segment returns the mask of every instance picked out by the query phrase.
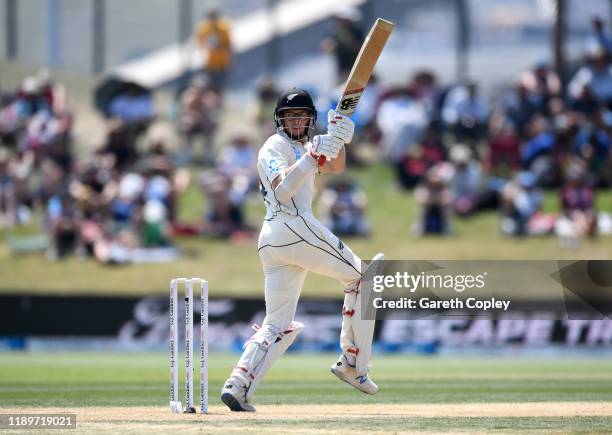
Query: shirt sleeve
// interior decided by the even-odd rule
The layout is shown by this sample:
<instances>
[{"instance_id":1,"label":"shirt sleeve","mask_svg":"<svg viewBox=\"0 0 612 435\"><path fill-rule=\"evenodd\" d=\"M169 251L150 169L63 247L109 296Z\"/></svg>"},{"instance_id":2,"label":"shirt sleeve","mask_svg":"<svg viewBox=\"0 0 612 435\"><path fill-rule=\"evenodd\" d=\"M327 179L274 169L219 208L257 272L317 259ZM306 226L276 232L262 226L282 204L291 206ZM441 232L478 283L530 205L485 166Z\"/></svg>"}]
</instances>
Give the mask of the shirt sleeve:
<instances>
[{"instance_id":1,"label":"shirt sleeve","mask_svg":"<svg viewBox=\"0 0 612 435\"><path fill-rule=\"evenodd\" d=\"M259 164L263 172L271 183L278 175L282 175L289 166L287 159L280 151L275 149L272 147L264 147L259 154Z\"/></svg>"}]
</instances>

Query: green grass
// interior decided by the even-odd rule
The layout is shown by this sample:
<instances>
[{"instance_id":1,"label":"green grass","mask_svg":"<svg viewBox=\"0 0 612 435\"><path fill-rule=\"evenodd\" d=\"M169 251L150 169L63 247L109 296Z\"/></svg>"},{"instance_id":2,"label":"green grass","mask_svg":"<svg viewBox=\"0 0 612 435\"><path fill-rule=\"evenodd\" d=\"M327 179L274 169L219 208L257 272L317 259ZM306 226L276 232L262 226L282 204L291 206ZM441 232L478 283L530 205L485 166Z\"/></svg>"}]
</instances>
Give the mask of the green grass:
<instances>
[{"instance_id":1,"label":"green grass","mask_svg":"<svg viewBox=\"0 0 612 435\"><path fill-rule=\"evenodd\" d=\"M536 408L538 402L612 402L612 363L605 359L553 359L451 358L400 356L375 356L373 374L381 390L375 397L359 394L333 377L327 369L336 356L331 354L289 354L280 359L256 393L255 405L343 405L354 410L361 404L401 404L405 405L532 402ZM0 407L4 413L26 407L72 408L146 406L161 409L167 407L168 383L168 363L166 354L60 353L0 354ZM270 431L309 430L339 430L420 431L522 431L529 432L573 431L606 432L612 425L612 416L573 415L552 417L468 416L460 417L421 415L376 415L374 420L356 415L344 418L329 415L313 418L270 419L264 415L254 420L224 420L209 416L205 423L209 429ZM210 360L210 406L222 405L217 394L236 361L237 355L212 354ZM146 423L153 430L172 430L173 424L193 424L193 430L201 430L202 420L171 419L147 421L146 414L129 421L125 415L112 424Z\"/></svg>"},{"instance_id":2,"label":"green grass","mask_svg":"<svg viewBox=\"0 0 612 435\"><path fill-rule=\"evenodd\" d=\"M191 238L177 241L186 254L180 260L169 264L116 267L101 266L92 260L82 262L73 257L57 263L50 263L40 254L12 256L6 245L0 241L0 292L67 293L80 293L157 294L165 293L169 279L178 276L205 276L210 282L212 296L262 296L263 278L255 244L237 245L226 241ZM577 250L560 250L556 238L546 237L517 240L502 236L498 231L499 217L495 212L483 213L467 220L456 219L454 236L443 238L416 238L410 234L410 228L415 219L416 209L412 194L400 191L395 183L393 174L386 166L376 165L352 173L362 184L369 199L368 210L374 233L369 239L347 239L346 241L357 254L366 259L383 250L389 259L611 259L611 237L585 240ZM179 215L182 220L193 221L201 218L205 205L204 199L196 187L191 187L179 200ZM307 279L303 294L309 296L338 297L339 287L334 281L311 274ZM258 197L253 197L247 208L249 222L258 229L264 212ZM599 193L597 206L603 210L612 210L612 191ZM556 194L550 193L546 195L545 210L553 213L558 207Z\"/></svg>"},{"instance_id":3,"label":"green grass","mask_svg":"<svg viewBox=\"0 0 612 435\"><path fill-rule=\"evenodd\" d=\"M335 355L290 354L280 359L268 376L257 395L257 403L266 404L421 403L580 401L612 401L612 363L605 359L564 360L442 358L432 357L378 356L374 357L374 376L382 391L375 396L358 395L330 375L328 367L335 359ZM0 354L0 407L39 406L166 406L168 386L168 363L166 354L41 353L22 353ZM237 355L213 354L209 361L211 404L220 404L216 395L236 361Z\"/></svg>"}]
</instances>

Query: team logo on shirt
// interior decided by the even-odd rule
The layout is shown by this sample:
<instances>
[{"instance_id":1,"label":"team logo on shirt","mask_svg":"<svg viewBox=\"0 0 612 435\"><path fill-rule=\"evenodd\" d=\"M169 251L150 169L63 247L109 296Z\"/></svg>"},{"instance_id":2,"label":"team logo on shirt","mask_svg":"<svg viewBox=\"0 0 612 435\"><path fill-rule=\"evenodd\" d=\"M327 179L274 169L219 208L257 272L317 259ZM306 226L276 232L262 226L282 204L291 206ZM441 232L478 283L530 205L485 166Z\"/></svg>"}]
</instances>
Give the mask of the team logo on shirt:
<instances>
[{"instance_id":1,"label":"team logo on shirt","mask_svg":"<svg viewBox=\"0 0 612 435\"><path fill-rule=\"evenodd\" d=\"M279 161L275 159L271 159L269 162L268 171L270 175L275 175L279 173L280 171L280 163Z\"/></svg>"},{"instance_id":2,"label":"team logo on shirt","mask_svg":"<svg viewBox=\"0 0 612 435\"><path fill-rule=\"evenodd\" d=\"M296 161L300 159L301 158L301 154L300 150L295 147L293 147L293 150Z\"/></svg>"}]
</instances>

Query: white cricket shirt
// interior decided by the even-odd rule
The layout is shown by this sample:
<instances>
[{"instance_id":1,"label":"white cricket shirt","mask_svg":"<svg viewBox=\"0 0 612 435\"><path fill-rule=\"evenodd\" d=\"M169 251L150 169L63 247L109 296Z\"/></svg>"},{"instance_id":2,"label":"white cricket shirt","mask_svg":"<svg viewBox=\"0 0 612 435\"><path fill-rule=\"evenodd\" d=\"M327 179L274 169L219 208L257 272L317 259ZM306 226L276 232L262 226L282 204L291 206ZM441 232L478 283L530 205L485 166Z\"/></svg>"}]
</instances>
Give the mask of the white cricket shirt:
<instances>
[{"instance_id":1,"label":"white cricket shirt","mask_svg":"<svg viewBox=\"0 0 612 435\"><path fill-rule=\"evenodd\" d=\"M276 198L271 182L309 151L310 143L303 144L298 141L291 140L286 135L278 133L268 138L260 150L258 156L258 171L260 179L260 189L266 208L266 220L271 220L280 213L296 216L307 213L312 213L312 204L316 172L314 171L303 183L292 198L283 203Z\"/></svg>"}]
</instances>

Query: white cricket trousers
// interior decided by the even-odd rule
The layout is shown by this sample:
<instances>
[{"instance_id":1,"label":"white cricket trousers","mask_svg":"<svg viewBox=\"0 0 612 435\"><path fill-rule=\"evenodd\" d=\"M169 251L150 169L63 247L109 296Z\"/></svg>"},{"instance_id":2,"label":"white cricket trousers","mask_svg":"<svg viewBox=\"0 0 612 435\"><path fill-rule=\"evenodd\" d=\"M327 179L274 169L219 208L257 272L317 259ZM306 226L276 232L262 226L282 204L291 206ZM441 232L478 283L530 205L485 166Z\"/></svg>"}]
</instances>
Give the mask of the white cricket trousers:
<instances>
[{"instance_id":1,"label":"white cricket trousers","mask_svg":"<svg viewBox=\"0 0 612 435\"><path fill-rule=\"evenodd\" d=\"M270 325L283 332L293 320L301 290L308 271L337 279L345 288L356 285L361 277L361 259L335 235L321 224L311 213L295 216L291 216L280 213L274 218L264 222L260 233L258 247L265 277L265 292L266 314L263 325ZM342 343L343 348L353 343ZM343 296L339 289L338 296Z\"/></svg>"}]
</instances>

